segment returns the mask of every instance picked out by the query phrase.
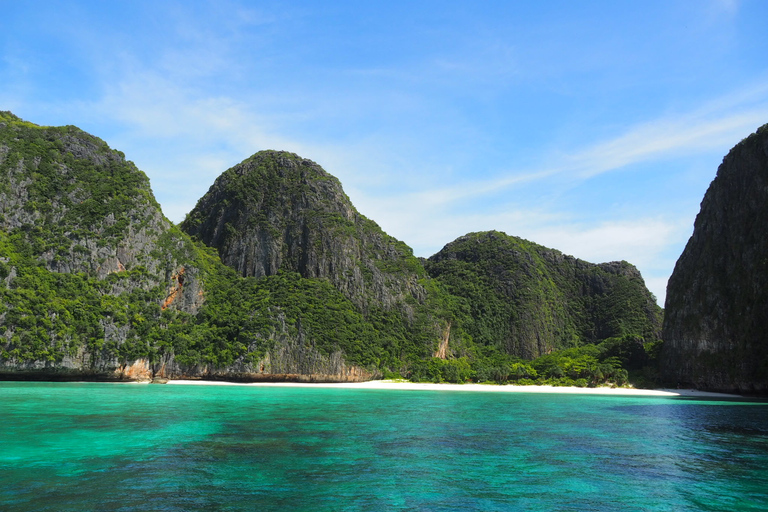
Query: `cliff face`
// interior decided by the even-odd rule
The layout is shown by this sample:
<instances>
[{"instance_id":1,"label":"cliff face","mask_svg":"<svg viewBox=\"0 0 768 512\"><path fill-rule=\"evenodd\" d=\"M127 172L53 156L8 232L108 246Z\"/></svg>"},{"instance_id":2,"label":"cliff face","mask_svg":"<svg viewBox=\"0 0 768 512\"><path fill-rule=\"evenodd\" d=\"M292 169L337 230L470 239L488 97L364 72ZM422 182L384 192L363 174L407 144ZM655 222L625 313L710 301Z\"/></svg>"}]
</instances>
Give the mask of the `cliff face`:
<instances>
[{"instance_id":1,"label":"cliff face","mask_svg":"<svg viewBox=\"0 0 768 512\"><path fill-rule=\"evenodd\" d=\"M82 379L217 378L252 380L350 381L369 379L390 371L416 375L437 369L444 378L469 379L472 364L503 370L514 356L530 359L553 350L616 338L622 347L657 338L659 310L636 269L625 262L593 265L526 241L495 232L466 235L425 262L355 210L336 179L313 162L291 153L264 150L222 174L179 228L164 218L143 173L106 143L74 127L40 127L0 111L0 378Z\"/></svg>"},{"instance_id":2,"label":"cliff face","mask_svg":"<svg viewBox=\"0 0 768 512\"><path fill-rule=\"evenodd\" d=\"M715 390L765 393L768 389L768 124L734 147L724 159L701 204L701 208L694 225L694 231L676 265L668 284L663 333L664 345L661 355L662 374L669 382Z\"/></svg>"},{"instance_id":3,"label":"cliff face","mask_svg":"<svg viewBox=\"0 0 768 512\"><path fill-rule=\"evenodd\" d=\"M40 127L6 113L0 113L0 374L5 378L80 379L146 379L154 376L184 378L239 378L251 380L365 380L377 375L383 365L397 366L402 358L422 357L438 344L440 325L422 286L423 268L407 246L391 238L354 210L335 179L314 164L289 154L265 153L245 161L259 171L250 175L246 164L223 176L201 202L208 209L203 216L198 208L189 219L200 218L202 227L213 225L216 239L237 256L225 260L239 270L239 275L222 264L219 257L166 220L153 197L146 176L122 155L96 138L74 127ZM234 188L223 186L232 176L258 181L254 189L236 181Z\"/></svg>"},{"instance_id":4,"label":"cliff face","mask_svg":"<svg viewBox=\"0 0 768 512\"><path fill-rule=\"evenodd\" d=\"M74 127L42 127L28 123L4 111L0 116L0 290L0 369L11 371L109 372L121 364L120 348L128 349L139 334L128 317L129 312L144 317L162 309L182 314L195 314L203 302L197 268L183 266L191 247L184 247L183 235L164 218L150 190L148 178L119 152L110 149L104 142Z\"/></svg>"},{"instance_id":5,"label":"cliff face","mask_svg":"<svg viewBox=\"0 0 768 512\"><path fill-rule=\"evenodd\" d=\"M33 249L41 262L51 271L68 273L87 272L103 277L113 272L120 272L140 264L148 264L154 272L159 262L148 256L156 245L159 236L167 231L169 227L152 195L147 178L118 152L110 150L104 142L73 127L55 128L37 127L6 114L0 120L0 167L3 173L0 208L0 229ZM99 180L95 187L91 180Z\"/></svg>"},{"instance_id":6,"label":"cliff face","mask_svg":"<svg viewBox=\"0 0 768 512\"><path fill-rule=\"evenodd\" d=\"M625 262L592 264L518 238L493 231L468 234L450 243L428 260L426 267L431 276L444 284L450 293L465 298L470 308L467 330L478 344L499 347L508 354L528 359L532 359L556 349L568 348L586 343L596 343L611 337L635 336L651 342L659 337L661 324L661 311L636 268Z\"/></svg>"},{"instance_id":7,"label":"cliff face","mask_svg":"<svg viewBox=\"0 0 768 512\"><path fill-rule=\"evenodd\" d=\"M264 300L259 289L228 271L216 258L200 248L162 215L143 172L100 140L74 127L43 127L28 123L8 113L0 113L0 373L6 378L84 379L146 379L154 376L195 378L234 375L255 379L283 378L298 380L355 380L370 378L373 374L346 362L347 354L336 345L319 345L313 340L322 327L313 320L322 306L303 299L297 306L294 296ZM344 300L332 290L313 289L314 293L344 311ZM358 317L339 319L338 324L365 332L365 323ZM248 297L233 306L227 303L237 293Z\"/></svg>"},{"instance_id":8,"label":"cliff face","mask_svg":"<svg viewBox=\"0 0 768 512\"><path fill-rule=\"evenodd\" d=\"M427 356L435 351L447 325L438 305L442 291L434 289L427 293L426 271L408 246L384 233L379 226L356 211L337 179L313 162L288 152L264 151L254 155L221 175L180 226L186 233L217 250L223 262L245 277L264 278L286 272L298 273L302 278L326 280L345 297L379 334L376 346L389 346L388 355L381 355L390 367L399 368L403 360Z\"/></svg>"},{"instance_id":9,"label":"cliff face","mask_svg":"<svg viewBox=\"0 0 768 512\"><path fill-rule=\"evenodd\" d=\"M387 235L373 222L357 212L344 192L339 181L313 162L288 152L264 151L254 155L221 175L181 225L184 231L218 250L221 260L244 276L262 277L276 274L279 270L297 272L303 277L327 279L364 312L376 307L385 310L400 309L409 317L413 317L413 303L423 303L426 297L425 289L418 281L426 274L409 247Z\"/></svg>"}]
</instances>

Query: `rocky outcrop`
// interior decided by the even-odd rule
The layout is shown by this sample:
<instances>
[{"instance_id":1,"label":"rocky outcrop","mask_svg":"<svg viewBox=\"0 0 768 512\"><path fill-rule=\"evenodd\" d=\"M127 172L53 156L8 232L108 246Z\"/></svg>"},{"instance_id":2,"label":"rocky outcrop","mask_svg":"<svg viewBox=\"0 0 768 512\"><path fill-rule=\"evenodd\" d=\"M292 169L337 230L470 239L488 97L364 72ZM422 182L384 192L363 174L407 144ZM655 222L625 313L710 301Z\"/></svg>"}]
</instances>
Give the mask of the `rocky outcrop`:
<instances>
[{"instance_id":1,"label":"rocky outcrop","mask_svg":"<svg viewBox=\"0 0 768 512\"><path fill-rule=\"evenodd\" d=\"M110 274L127 272L141 267L143 279L131 281L123 291L129 292L134 285L149 289L166 280L166 274L178 272L179 263L162 248L163 244L180 243L171 233L171 224L163 215L152 193L148 178L119 152L109 148L105 142L72 126L55 128L31 125L5 111L0 119L0 167L2 175L0 210L0 230L11 237L23 238L39 261L51 272L71 274L84 273L102 279Z\"/></svg>"},{"instance_id":2,"label":"rocky outcrop","mask_svg":"<svg viewBox=\"0 0 768 512\"><path fill-rule=\"evenodd\" d=\"M427 353L437 343L439 326L426 309L426 291L419 281L425 273L407 246L393 239L355 211L336 180L313 163L288 153L259 153L221 177L184 224L201 228L197 235L220 246L220 254L244 276L262 278L258 282L240 277L225 267L217 257L165 219L150 190L148 179L123 154L75 127L41 127L0 112L0 379L50 379L147 380L157 378L226 378L244 380L357 381L376 377L382 356L398 358L380 348L366 345L412 339L419 348L399 348L416 354ZM378 332L358 311L374 316L385 330L394 323L398 333Z\"/></svg>"},{"instance_id":3,"label":"rocky outcrop","mask_svg":"<svg viewBox=\"0 0 768 512\"><path fill-rule=\"evenodd\" d=\"M338 180L312 161L287 152L262 151L222 174L181 225L184 231L218 250L221 260L244 276L271 276L282 270L297 272L303 277L327 279L365 313L374 308L386 310L401 309L408 318L414 316L412 303L423 303L426 297L425 289L417 282L425 273L409 247L387 235L372 221L358 213L344 192Z\"/></svg>"},{"instance_id":4,"label":"rocky outcrop","mask_svg":"<svg viewBox=\"0 0 768 512\"><path fill-rule=\"evenodd\" d=\"M627 262L593 264L497 231L467 234L448 244L437 254L429 258L426 267L431 276L445 285L452 294L466 299L471 310L466 326L473 339L480 344L500 347L508 354L527 359L532 359L555 350L590 343L596 343L608 338L632 335L651 341L659 339L661 324L661 311L636 268Z\"/></svg>"},{"instance_id":5,"label":"rocky outcrop","mask_svg":"<svg viewBox=\"0 0 768 512\"><path fill-rule=\"evenodd\" d=\"M38 257L50 271L68 273L87 272L102 278L109 274L144 265L153 274L166 263L149 255L156 249L159 237L169 230L170 224L164 217L152 194L147 177L119 152L112 150L102 141L73 127L55 128L29 127L6 112L6 121L0 123L4 135L0 147L0 166L3 170L3 200L0 204L0 229L10 234L23 233L39 253Z\"/></svg>"},{"instance_id":6,"label":"rocky outcrop","mask_svg":"<svg viewBox=\"0 0 768 512\"><path fill-rule=\"evenodd\" d=\"M105 142L74 127L42 127L24 121L4 111L0 115L0 295L0 377L7 378L69 380L87 378L111 380L142 380L151 374L149 367L140 370L146 358L134 357L135 347L146 343L147 326L158 324L161 309L174 314L195 315L205 302L200 268L189 262L199 259L194 244L164 217L152 193L147 177L120 152L110 149Z\"/></svg>"},{"instance_id":7,"label":"rocky outcrop","mask_svg":"<svg viewBox=\"0 0 768 512\"><path fill-rule=\"evenodd\" d=\"M694 231L676 265L668 284L663 333L664 344L661 355L662 375L671 384L713 390L763 394L768 392L768 124L733 147L724 159L704 197L694 225Z\"/></svg>"},{"instance_id":8,"label":"rocky outcrop","mask_svg":"<svg viewBox=\"0 0 768 512\"><path fill-rule=\"evenodd\" d=\"M625 335L648 340L657 338L659 310L636 269L625 261L594 265L498 232L466 235L426 261L414 257L409 247L389 236L355 209L336 179L313 162L288 152L262 151L223 173L179 228L165 219L152 194L146 176L119 152L75 127L40 127L0 111L0 378L37 379L161 380L171 378L253 380L358 381L393 372L405 375L433 356L446 369L458 358L466 374L474 358L534 357L558 349Z\"/></svg>"}]
</instances>

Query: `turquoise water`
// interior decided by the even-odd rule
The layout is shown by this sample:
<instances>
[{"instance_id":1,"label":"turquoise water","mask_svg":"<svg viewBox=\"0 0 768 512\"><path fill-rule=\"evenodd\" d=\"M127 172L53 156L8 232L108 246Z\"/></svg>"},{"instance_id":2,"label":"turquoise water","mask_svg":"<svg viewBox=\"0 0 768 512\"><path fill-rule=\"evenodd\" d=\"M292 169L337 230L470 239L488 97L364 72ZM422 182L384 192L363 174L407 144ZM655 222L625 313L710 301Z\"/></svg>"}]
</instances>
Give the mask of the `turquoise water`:
<instances>
[{"instance_id":1,"label":"turquoise water","mask_svg":"<svg viewBox=\"0 0 768 512\"><path fill-rule=\"evenodd\" d=\"M635 510L639 511L768 510L768 403L756 401L709 401L666 398L310 388L86 384L0 383L0 511L166 511L347 510L502 511Z\"/></svg>"}]
</instances>

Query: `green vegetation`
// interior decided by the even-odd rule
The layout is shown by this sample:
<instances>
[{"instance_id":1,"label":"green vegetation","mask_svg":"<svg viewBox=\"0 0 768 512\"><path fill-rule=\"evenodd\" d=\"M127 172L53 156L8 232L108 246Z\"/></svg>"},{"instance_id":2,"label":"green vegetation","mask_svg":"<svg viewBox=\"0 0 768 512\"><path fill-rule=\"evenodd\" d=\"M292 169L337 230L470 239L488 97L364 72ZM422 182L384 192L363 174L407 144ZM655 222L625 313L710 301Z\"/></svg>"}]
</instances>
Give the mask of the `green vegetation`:
<instances>
[{"instance_id":1,"label":"green vegetation","mask_svg":"<svg viewBox=\"0 0 768 512\"><path fill-rule=\"evenodd\" d=\"M625 262L595 265L564 255L556 251L498 232L468 234L452 243L427 261L427 270L432 277L442 283L451 294L466 299L470 311L463 319L466 330L479 345L496 348L504 353L528 360L551 351L597 343L608 338L635 335L650 341L658 339L662 313L634 267Z\"/></svg>"},{"instance_id":2,"label":"green vegetation","mask_svg":"<svg viewBox=\"0 0 768 512\"><path fill-rule=\"evenodd\" d=\"M556 383L560 382L596 384L600 381L622 383L627 380L627 371L637 372L638 380L651 381L654 371L644 368L653 367L658 350L661 312L636 269L625 262L594 265L524 240L497 232L469 234L453 242L427 261L426 269L453 297L454 324L464 329L475 345L469 359L474 375L473 380L503 382L511 381ZM567 360L549 364L559 357ZM427 373L418 370L417 379ZM607 365L615 369L608 372Z\"/></svg>"},{"instance_id":3,"label":"green vegetation","mask_svg":"<svg viewBox=\"0 0 768 512\"><path fill-rule=\"evenodd\" d=\"M43 250L68 248L66 239L74 236L98 233L101 244L119 243L131 227L138 229L130 220L146 221L146 219L132 219L125 213L132 209L159 208L149 188L149 179L119 152L111 150L104 142L72 126L43 128L19 120L8 113L0 113L0 121L7 126L0 130L0 145L10 148L0 163L0 175L6 188L25 189L26 196L23 206L29 220L35 220L35 227L44 229L30 229L30 243ZM79 233L67 232L74 224L79 227ZM8 219L13 212L5 210L2 215ZM105 225L104 221L111 216L115 219ZM14 206L9 200L5 208Z\"/></svg>"},{"instance_id":4,"label":"green vegetation","mask_svg":"<svg viewBox=\"0 0 768 512\"><path fill-rule=\"evenodd\" d=\"M0 368L72 368L97 374L145 358L154 369L167 366L182 374L205 375L213 371L260 371L259 364L275 359L281 347L298 346L303 357L337 358L375 374L418 381L573 384L625 383L630 376L651 381L658 347L658 325L661 314L633 266L623 263L592 265L525 241L494 232L464 236L423 264L407 245L385 234L376 223L357 213L335 179L313 163L289 153L264 152L225 172L179 228L163 218L144 174L104 142L73 127L40 127L0 112ZM226 265L228 252L250 254L242 240L250 236L280 266L260 276Z\"/></svg>"},{"instance_id":5,"label":"green vegetation","mask_svg":"<svg viewBox=\"0 0 768 512\"><path fill-rule=\"evenodd\" d=\"M263 278L272 278L279 272L298 274L303 279L319 279L340 292L369 326L360 336L376 333L364 355L354 347L349 360L364 364L371 362L384 371L400 371L412 362L431 355L445 323L441 297L447 293L441 288L433 288L434 293L426 293L426 271L408 246L384 233L376 223L359 214L344 193L339 182L315 163L286 152L263 151L224 172L180 226L193 237L217 249L224 263L233 267L242 275ZM329 322L346 323L347 313L339 313L342 319L334 320L336 311L325 311ZM318 323L316 327L321 334L333 333ZM344 344L343 337L332 342Z\"/></svg>"},{"instance_id":6,"label":"green vegetation","mask_svg":"<svg viewBox=\"0 0 768 512\"><path fill-rule=\"evenodd\" d=\"M446 360L435 358L419 361L412 366L407 376L414 381L463 383L470 382L505 384L592 387L602 385L623 386L631 381L644 385L653 385L653 376L647 373L655 364L656 347L652 345L643 346L636 337L629 336L622 338L611 338L597 345L591 344L552 352L532 360L526 360L492 351L472 359L464 357Z\"/></svg>"}]
</instances>

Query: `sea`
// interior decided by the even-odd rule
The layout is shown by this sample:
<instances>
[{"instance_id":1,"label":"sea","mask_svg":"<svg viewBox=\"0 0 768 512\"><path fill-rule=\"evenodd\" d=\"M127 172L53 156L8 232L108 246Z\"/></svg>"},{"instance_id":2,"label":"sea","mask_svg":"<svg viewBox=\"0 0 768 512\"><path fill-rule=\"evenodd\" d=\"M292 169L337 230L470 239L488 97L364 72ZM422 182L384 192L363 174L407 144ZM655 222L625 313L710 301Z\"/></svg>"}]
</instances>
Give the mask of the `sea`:
<instances>
[{"instance_id":1,"label":"sea","mask_svg":"<svg viewBox=\"0 0 768 512\"><path fill-rule=\"evenodd\" d=\"M764 400L612 396L256 386L111 384L105 383L0 383L0 511L179 511L768 511L768 403Z\"/></svg>"}]
</instances>

